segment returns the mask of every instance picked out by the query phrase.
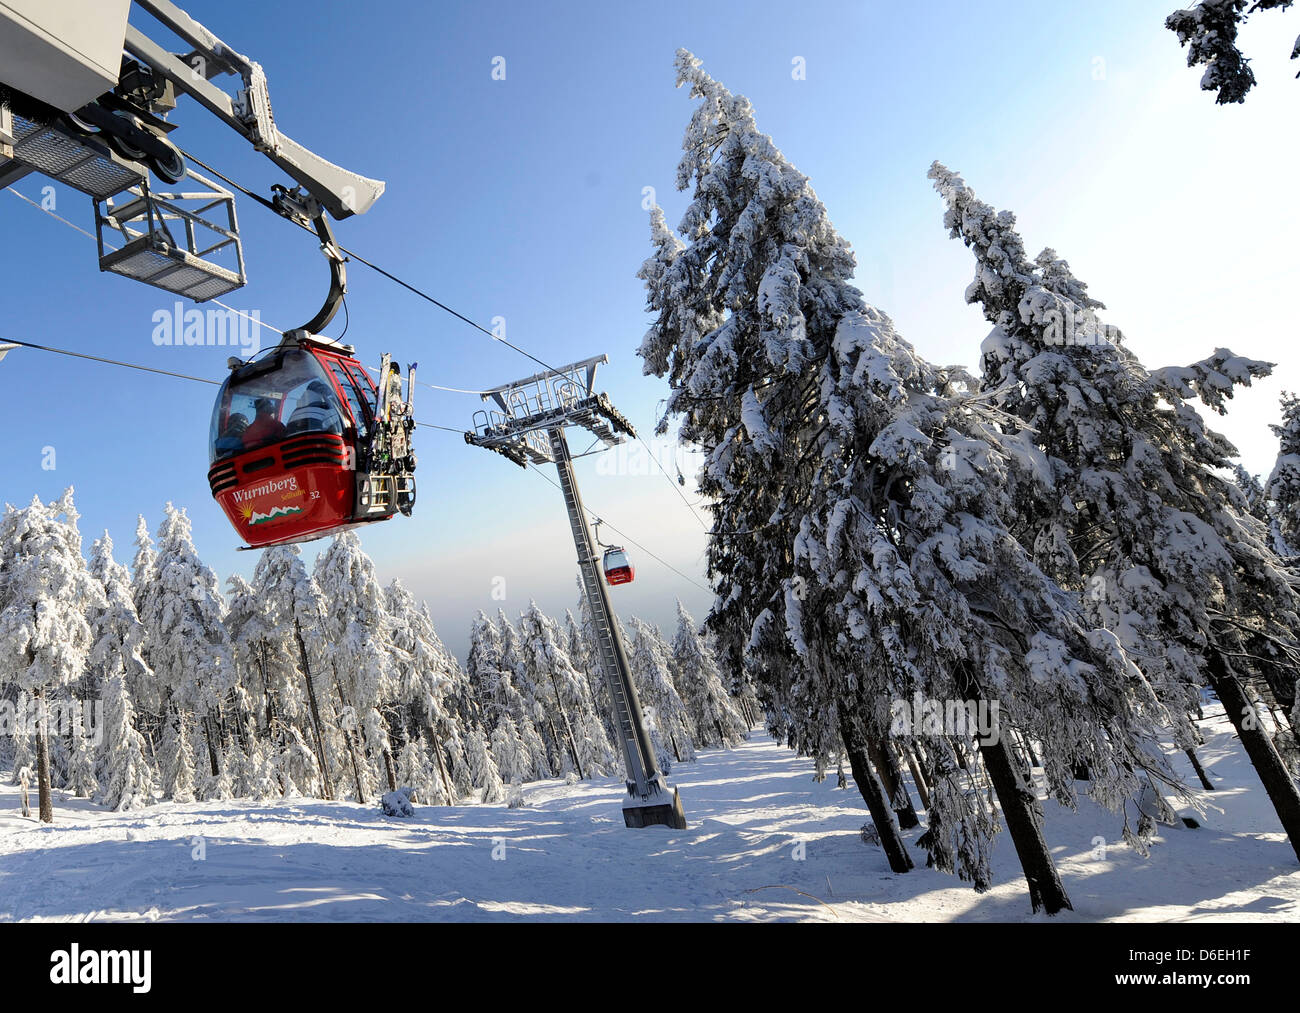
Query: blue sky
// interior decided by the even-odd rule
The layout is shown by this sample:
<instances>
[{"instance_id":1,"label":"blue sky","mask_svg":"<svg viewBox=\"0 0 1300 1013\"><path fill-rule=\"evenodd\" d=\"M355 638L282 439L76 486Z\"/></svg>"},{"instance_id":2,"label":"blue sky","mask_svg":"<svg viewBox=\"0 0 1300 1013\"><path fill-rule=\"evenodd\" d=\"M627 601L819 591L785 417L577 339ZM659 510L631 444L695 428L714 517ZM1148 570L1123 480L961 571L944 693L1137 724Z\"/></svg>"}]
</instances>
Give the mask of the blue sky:
<instances>
[{"instance_id":1,"label":"blue sky","mask_svg":"<svg viewBox=\"0 0 1300 1013\"><path fill-rule=\"evenodd\" d=\"M753 101L760 125L811 181L858 257L860 287L930 359L975 365L986 325L961 296L973 272L969 253L947 237L925 170L936 157L963 174L986 201L1017 212L1030 252L1050 244L1073 264L1148 367L1193 361L1222 346L1280 363L1277 375L1246 394L1219 423L1255 472L1271 468L1277 392L1299 387L1292 306L1300 212L1288 193L1263 184L1296 164L1294 67L1286 59L1297 27L1284 15L1262 14L1242 37L1261 83L1244 107L1216 108L1162 23L1174 0L1077 4L1015 2L861 3L391 3L377 6L283 0L270 18L262 4L188 0L187 10L235 48L265 65L279 129L334 161L388 183L374 209L337 226L339 240L484 324L503 316L509 339L554 364L607 352L600 384L649 439L664 383L642 376L635 349L649 321L636 271L649 249L643 189L650 186L674 224L687 202L672 184L691 101L673 86L673 51L690 47L712 75ZM0 363L4 391L0 499L19 503L75 485L86 543L107 527L126 562L138 512L155 528L168 499L189 509L201 554L222 576L254 568L206 489L206 438L212 388L20 349ZM576 602L574 553L557 489L448 433L420 429L418 513L363 533L384 580L398 576L430 605L442 635L460 655L475 608L522 612L532 597L554 613ZM220 379L228 348L155 347L153 313L173 304L169 295L97 270L93 243L7 194L0 193L0 334ZM639 552L637 583L614 591L620 611L670 623L677 595L703 616L703 528L656 469L636 460L588 458L579 467L587 504L689 576L692 583ZM348 339L372 365L386 349L432 383L477 389L534 372L535 365L355 263L350 267ZM238 205L250 284L223 301L284 329L312 316L325 290L326 268L312 240L246 199ZM284 176L192 101L182 98L175 141L263 194ZM419 388L418 414L424 422L467 427L478 398ZM90 198L60 187L57 212L93 230ZM45 180L31 176L16 188L39 201ZM166 34L140 13L133 20L162 39ZM505 57L505 81L491 78L496 56ZM792 78L794 58L803 57L806 79Z\"/></svg>"}]
</instances>

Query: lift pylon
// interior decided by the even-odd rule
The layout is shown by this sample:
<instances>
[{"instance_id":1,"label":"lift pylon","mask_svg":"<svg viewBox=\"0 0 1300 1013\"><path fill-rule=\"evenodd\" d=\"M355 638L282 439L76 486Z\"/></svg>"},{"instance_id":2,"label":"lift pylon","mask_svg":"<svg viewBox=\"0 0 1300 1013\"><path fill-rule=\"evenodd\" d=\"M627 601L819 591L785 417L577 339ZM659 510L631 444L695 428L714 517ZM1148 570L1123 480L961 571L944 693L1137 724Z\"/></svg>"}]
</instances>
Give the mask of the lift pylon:
<instances>
[{"instance_id":1,"label":"lift pylon","mask_svg":"<svg viewBox=\"0 0 1300 1013\"><path fill-rule=\"evenodd\" d=\"M475 413L475 430L464 434L467 443L500 453L521 466L551 462L556 466L577 553L583 589L593 621L602 671L605 677L627 769L627 792L623 808L626 827L661 825L685 830L687 824L678 791L669 785L658 765L631 675L625 647L603 578L597 546L583 506L564 429L572 424L587 430L608 448L623 442L625 436L635 436L635 429L603 393L594 393L595 367L608 361L604 355L531 376L484 393L483 400L495 404L495 409Z\"/></svg>"}]
</instances>

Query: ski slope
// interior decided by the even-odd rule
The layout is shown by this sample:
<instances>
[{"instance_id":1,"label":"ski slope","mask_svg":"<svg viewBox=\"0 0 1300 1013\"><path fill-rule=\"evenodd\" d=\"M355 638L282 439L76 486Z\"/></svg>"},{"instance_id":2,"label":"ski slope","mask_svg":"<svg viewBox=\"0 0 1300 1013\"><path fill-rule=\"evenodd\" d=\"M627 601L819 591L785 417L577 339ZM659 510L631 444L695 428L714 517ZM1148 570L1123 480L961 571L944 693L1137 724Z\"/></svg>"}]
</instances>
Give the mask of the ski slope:
<instances>
[{"instance_id":1,"label":"ski slope","mask_svg":"<svg viewBox=\"0 0 1300 1013\"><path fill-rule=\"evenodd\" d=\"M686 832L622 827L618 782L542 782L525 787L526 806L418 807L412 819L385 818L375 806L307 800L170 804L118 815L56 792L54 826L20 817L17 788L0 787L0 920L371 921L507 920L894 921L1029 920L1028 897L1006 832L995 844L996 886L981 896L956 879L925 868L923 851L913 850L919 868L903 876L890 873L881 850L863 844L858 830L868 817L856 789L814 782L807 762L761 734L737 749L707 752L674 770L691 826ZM1219 789L1201 829L1163 828L1147 860L1120 843L1118 818L1086 802L1073 814L1048 801L1046 832L1076 910L1060 920L1300 921L1300 868L1222 714L1209 711L1202 759ZM1095 858L1093 840L1099 834L1108 840L1105 858Z\"/></svg>"}]
</instances>

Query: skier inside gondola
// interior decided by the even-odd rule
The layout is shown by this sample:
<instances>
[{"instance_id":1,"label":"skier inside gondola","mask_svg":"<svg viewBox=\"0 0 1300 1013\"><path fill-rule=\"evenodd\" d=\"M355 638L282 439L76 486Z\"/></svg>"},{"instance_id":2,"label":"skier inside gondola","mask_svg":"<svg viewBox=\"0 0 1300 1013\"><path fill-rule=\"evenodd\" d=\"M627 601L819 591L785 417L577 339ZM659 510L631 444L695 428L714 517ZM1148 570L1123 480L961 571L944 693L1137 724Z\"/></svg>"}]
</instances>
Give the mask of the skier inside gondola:
<instances>
[{"instance_id":1,"label":"skier inside gondola","mask_svg":"<svg viewBox=\"0 0 1300 1013\"><path fill-rule=\"evenodd\" d=\"M222 436L216 440L215 448L219 456L226 456L230 454L237 453L244 449L242 437L249 425L249 421L245 415L237 412L232 413Z\"/></svg>"},{"instance_id":2,"label":"skier inside gondola","mask_svg":"<svg viewBox=\"0 0 1300 1013\"><path fill-rule=\"evenodd\" d=\"M242 439L245 449L251 449L278 440L284 435L285 427L277 418L277 401L263 396L255 402L256 417L243 434Z\"/></svg>"},{"instance_id":3,"label":"skier inside gondola","mask_svg":"<svg viewBox=\"0 0 1300 1013\"><path fill-rule=\"evenodd\" d=\"M313 380L308 385L292 414L285 429L287 435L309 432L321 432L342 435L343 422L332 393L323 381Z\"/></svg>"}]
</instances>

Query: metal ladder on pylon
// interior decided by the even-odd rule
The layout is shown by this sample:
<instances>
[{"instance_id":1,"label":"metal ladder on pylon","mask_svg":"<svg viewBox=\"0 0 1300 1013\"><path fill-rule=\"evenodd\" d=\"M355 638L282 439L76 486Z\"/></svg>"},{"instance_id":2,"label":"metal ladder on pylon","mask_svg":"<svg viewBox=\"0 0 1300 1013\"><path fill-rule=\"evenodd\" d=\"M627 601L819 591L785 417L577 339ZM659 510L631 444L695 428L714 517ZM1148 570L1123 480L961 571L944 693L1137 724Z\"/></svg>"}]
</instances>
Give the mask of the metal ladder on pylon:
<instances>
[{"instance_id":1,"label":"metal ladder on pylon","mask_svg":"<svg viewBox=\"0 0 1300 1013\"><path fill-rule=\"evenodd\" d=\"M571 457L563 429L558 427L547 431L579 557L580 571L595 630L600 658L620 732L628 773L628 790L643 798L661 790L663 780L650 744L626 656L598 568L594 545L572 469Z\"/></svg>"}]
</instances>

